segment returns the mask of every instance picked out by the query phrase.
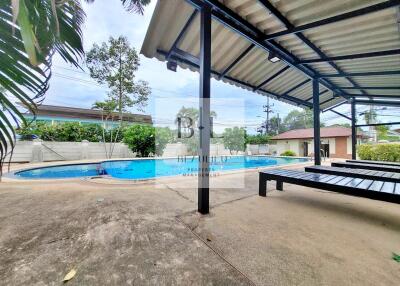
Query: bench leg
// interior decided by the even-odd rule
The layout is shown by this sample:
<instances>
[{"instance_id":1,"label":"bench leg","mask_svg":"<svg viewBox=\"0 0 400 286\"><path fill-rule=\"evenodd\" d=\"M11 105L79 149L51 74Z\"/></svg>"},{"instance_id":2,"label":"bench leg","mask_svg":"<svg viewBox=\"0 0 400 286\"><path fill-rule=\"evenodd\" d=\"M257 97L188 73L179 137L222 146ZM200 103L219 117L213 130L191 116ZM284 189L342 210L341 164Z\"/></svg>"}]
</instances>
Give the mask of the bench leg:
<instances>
[{"instance_id":1,"label":"bench leg","mask_svg":"<svg viewBox=\"0 0 400 286\"><path fill-rule=\"evenodd\" d=\"M263 174L259 174L259 196L267 197L266 196L267 182L267 180Z\"/></svg>"},{"instance_id":2,"label":"bench leg","mask_svg":"<svg viewBox=\"0 0 400 286\"><path fill-rule=\"evenodd\" d=\"M283 182L281 181L276 181L276 189L280 191L283 191Z\"/></svg>"}]
</instances>

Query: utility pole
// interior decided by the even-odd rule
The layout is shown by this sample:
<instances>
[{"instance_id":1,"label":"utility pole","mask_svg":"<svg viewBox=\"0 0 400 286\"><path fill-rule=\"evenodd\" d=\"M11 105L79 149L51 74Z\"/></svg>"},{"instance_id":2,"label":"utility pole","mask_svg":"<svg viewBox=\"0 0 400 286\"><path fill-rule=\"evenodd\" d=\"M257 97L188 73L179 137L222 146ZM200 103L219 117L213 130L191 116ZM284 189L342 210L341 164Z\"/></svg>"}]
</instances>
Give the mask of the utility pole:
<instances>
[{"instance_id":1,"label":"utility pole","mask_svg":"<svg viewBox=\"0 0 400 286\"><path fill-rule=\"evenodd\" d=\"M277 113L277 128L276 135L278 135L280 131L280 120L279 113Z\"/></svg>"},{"instance_id":2,"label":"utility pole","mask_svg":"<svg viewBox=\"0 0 400 286\"><path fill-rule=\"evenodd\" d=\"M267 104L265 105L263 105L264 110L262 111L265 112L266 112L266 117L265 128L266 132L264 133L268 134L269 132L269 128L270 124L269 121L269 117L270 113L273 113L273 110L271 109L274 105L269 103L269 97L267 97Z\"/></svg>"},{"instance_id":3,"label":"utility pole","mask_svg":"<svg viewBox=\"0 0 400 286\"><path fill-rule=\"evenodd\" d=\"M376 116L375 109L373 105L370 106L369 117L369 124L374 124L376 123L375 116ZM377 141L377 133L375 127L376 126L369 126L369 136L373 138L373 142L376 143Z\"/></svg>"}]
</instances>

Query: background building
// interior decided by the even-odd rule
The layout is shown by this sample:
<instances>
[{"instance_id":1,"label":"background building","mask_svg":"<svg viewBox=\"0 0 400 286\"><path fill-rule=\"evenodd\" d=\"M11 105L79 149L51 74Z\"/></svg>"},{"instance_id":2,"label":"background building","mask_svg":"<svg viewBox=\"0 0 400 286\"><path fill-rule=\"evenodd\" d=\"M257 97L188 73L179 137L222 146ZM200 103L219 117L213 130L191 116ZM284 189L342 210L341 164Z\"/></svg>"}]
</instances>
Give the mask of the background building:
<instances>
[{"instance_id":1,"label":"background building","mask_svg":"<svg viewBox=\"0 0 400 286\"><path fill-rule=\"evenodd\" d=\"M323 152L325 157L340 158L351 158L351 129L344 127L327 127L320 129L321 135L321 149ZM313 128L309 128L307 129L303 129L291 130L277 135L272 138L272 140L276 140L277 144L277 155L289 150L294 151L299 156L305 156L303 157L313 156L314 145L313 144ZM358 134L358 145L364 137L362 134Z\"/></svg>"},{"instance_id":2,"label":"background building","mask_svg":"<svg viewBox=\"0 0 400 286\"><path fill-rule=\"evenodd\" d=\"M36 116L36 120L39 122L47 122L53 124L64 122L78 122L82 124L86 124L90 123L101 124L103 123L102 118L102 111L98 110L79 108L69 107L63 106L43 105L39 105L37 109ZM151 125L153 124L151 115L134 114L130 113L123 113L123 122L134 124L147 124ZM30 113L26 113L24 116L28 119L33 119L34 115ZM119 113L115 112L114 114L114 118L117 119L119 118ZM115 121L114 124L117 125L119 121ZM110 125L110 122L107 123Z\"/></svg>"}]
</instances>

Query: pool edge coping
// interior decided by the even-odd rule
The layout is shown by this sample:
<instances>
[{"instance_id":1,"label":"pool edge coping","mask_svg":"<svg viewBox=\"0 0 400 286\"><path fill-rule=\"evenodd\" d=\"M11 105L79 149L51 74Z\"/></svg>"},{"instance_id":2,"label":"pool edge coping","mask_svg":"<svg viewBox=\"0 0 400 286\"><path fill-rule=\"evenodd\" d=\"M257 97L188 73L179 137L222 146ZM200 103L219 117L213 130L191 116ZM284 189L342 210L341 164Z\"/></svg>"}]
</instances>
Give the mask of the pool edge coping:
<instances>
[{"instance_id":1,"label":"pool edge coping","mask_svg":"<svg viewBox=\"0 0 400 286\"><path fill-rule=\"evenodd\" d=\"M82 165L92 165L110 162L126 161L145 160L155 160L178 159L178 155L173 157L151 157L129 158L103 159L92 159L68 161L72 163L67 163L64 161L48 162L26 163L29 164L46 164L43 166L34 166L21 169L17 168L7 173L3 174L2 178L9 182L47 182L55 180L60 181L87 181L96 178L104 178L117 181L128 182L141 182L154 180L158 179L179 177L180 175L165 176L143 179L131 179L115 178L108 175L88 176L65 178L48 178L44 179L22 178L17 176L16 174L21 172L39 169L55 167ZM307 161L271 166L244 168L233 170L229 170L221 172L221 175L230 174L239 172L259 170L269 168L279 168L287 166L303 165L312 162L312 158L308 157L286 156L256 155L220 155L214 157L220 157L224 156L235 157L247 156L252 157L268 157L279 158L302 159L307 159ZM198 177L196 176L185 176L188 177ZM185 156L189 158L194 156Z\"/></svg>"}]
</instances>

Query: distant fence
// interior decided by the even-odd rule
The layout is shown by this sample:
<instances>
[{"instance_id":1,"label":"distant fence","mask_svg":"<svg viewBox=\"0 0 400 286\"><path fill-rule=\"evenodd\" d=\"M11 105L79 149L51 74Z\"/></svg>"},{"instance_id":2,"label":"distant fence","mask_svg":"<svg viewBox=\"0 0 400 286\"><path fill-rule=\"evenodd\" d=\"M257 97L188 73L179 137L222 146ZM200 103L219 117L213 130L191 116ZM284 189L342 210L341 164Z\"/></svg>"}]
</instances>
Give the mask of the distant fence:
<instances>
[{"instance_id":1,"label":"distant fence","mask_svg":"<svg viewBox=\"0 0 400 286\"><path fill-rule=\"evenodd\" d=\"M276 155L277 151L276 145L264 144L255 145L251 144L248 144L246 148L247 155Z\"/></svg>"},{"instance_id":2,"label":"distant fence","mask_svg":"<svg viewBox=\"0 0 400 286\"><path fill-rule=\"evenodd\" d=\"M106 147L109 151L111 143L99 143L83 141L84 142L58 142L34 140L35 141L18 141L12 157L11 162L34 162L82 160L83 159L106 159ZM167 144L161 157L175 157L189 155L186 145L181 143ZM273 154L275 146L271 145L247 145L246 154L251 155L258 155ZM116 143L113 150L112 158L134 158L135 154L123 143ZM230 151L225 148L223 144L211 144L210 149L210 155L216 156L231 155ZM240 152L237 154L244 154L244 152Z\"/></svg>"},{"instance_id":3,"label":"distant fence","mask_svg":"<svg viewBox=\"0 0 400 286\"><path fill-rule=\"evenodd\" d=\"M12 157L12 162L32 162L70 160L95 159L106 159L106 153L105 148L110 149L111 143L106 143L84 142L72 142L26 141L18 141ZM134 153L124 144L120 143L115 143L114 150L112 158L127 158L134 157Z\"/></svg>"}]
</instances>

